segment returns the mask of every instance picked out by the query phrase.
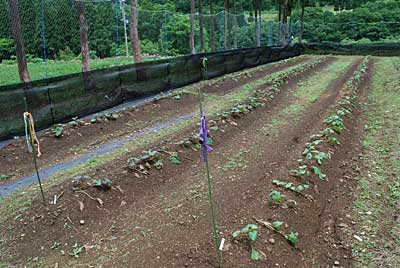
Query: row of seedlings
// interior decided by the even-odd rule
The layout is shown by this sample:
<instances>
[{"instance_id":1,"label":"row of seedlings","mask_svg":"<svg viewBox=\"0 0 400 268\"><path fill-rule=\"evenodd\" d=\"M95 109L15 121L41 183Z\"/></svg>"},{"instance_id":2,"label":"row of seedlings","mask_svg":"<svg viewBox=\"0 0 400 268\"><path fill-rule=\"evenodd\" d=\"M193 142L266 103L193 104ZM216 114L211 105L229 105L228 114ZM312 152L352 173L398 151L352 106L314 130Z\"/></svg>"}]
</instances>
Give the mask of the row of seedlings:
<instances>
[{"instance_id":1,"label":"row of seedlings","mask_svg":"<svg viewBox=\"0 0 400 268\"><path fill-rule=\"evenodd\" d=\"M303 152L301 162L297 169L290 171L290 175L303 180L314 175L321 180L325 180L327 175L322 172L322 166L325 161L330 160L336 146L340 145L338 136L343 133L345 129L344 122L344 117L350 115L356 105L357 92L364 78L368 68L369 58L366 56L351 78L346 83L344 93L335 106L335 113L324 119L325 128L316 134L312 135L306 144ZM312 197L304 192L310 188L310 185L307 183L296 185L294 183L277 180L273 180L273 184L276 186L303 196L312 201L315 201ZM295 247L299 238L297 232L292 232L285 234L278 229L284 222L276 221L271 223L263 221L257 221L262 225L277 232L283 236ZM285 196L280 192L276 190L272 190L269 195L270 202L281 204L285 202ZM324 143L328 148L326 152L321 149Z\"/></svg>"}]
</instances>

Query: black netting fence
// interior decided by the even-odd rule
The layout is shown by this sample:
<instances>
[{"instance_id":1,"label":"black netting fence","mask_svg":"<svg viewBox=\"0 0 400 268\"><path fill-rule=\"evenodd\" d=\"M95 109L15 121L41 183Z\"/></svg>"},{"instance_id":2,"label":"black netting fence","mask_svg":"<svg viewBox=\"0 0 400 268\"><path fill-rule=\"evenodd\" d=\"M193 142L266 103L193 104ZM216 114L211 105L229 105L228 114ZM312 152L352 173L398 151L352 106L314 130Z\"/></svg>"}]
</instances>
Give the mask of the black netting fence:
<instances>
[{"instance_id":1,"label":"black netting fence","mask_svg":"<svg viewBox=\"0 0 400 268\"><path fill-rule=\"evenodd\" d=\"M22 114L27 110L33 114L38 129L43 129L57 123L64 122L74 117L87 115L134 99L159 93L167 90L184 86L202 80L203 76L201 65L203 56L208 58L208 77L211 78L258 65L300 55L304 49L300 46L296 45L284 48L278 47L262 47L192 55L102 69L86 73L81 73L34 81L29 84L18 84L0 87L0 139L5 139L23 133L24 129Z\"/></svg>"},{"instance_id":2,"label":"black netting fence","mask_svg":"<svg viewBox=\"0 0 400 268\"><path fill-rule=\"evenodd\" d=\"M84 7L84 14L88 29L88 43L91 60L91 70L119 65L124 65L133 62L131 39L131 0L99 0L93 1L85 0L18 0L18 7L21 20L21 27L31 80L35 80L67 74L80 71L81 67L80 27L77 12L77 3L80 1ZM194 49L196 53L262 46L281 46L283 25L272 18L264 17L257 21L252 12L246 12L238 6L236 13L224 11L222 3L214 4L214 10L212 15L208 5L203 8L200 15L197 5L194 14L190 14L190 1L183 1L173 6L159 2L149 5L139 0L138 17L138 32L141 43L141 48L145 61L169 57L191 54L189 38L190 32L190 18L194 19ZM0 59L0 70L4 72L4 76L0 75L0 85L12 84L19 81L11 22L9 0L0 0ZM297 36L299 29L299 22L295 22L285 25L286 29L287 40L291 40L290 35ZM203 28L204 44L202 52L200 29Z\"/></svg>"},{"instance_id":3,"label":"black netting fence","mask_svg":"<svg viewBox=\"0 0 400 268\"><path fill-rule=\"evenodd\" d=\"M382 43L360 44L343 44L321 43L310 43L304 45L305 49L305 53L312 54L326 54L349 55L361 55L384 56L400 56L400 43Z\"/></svg>"}]
</instances>

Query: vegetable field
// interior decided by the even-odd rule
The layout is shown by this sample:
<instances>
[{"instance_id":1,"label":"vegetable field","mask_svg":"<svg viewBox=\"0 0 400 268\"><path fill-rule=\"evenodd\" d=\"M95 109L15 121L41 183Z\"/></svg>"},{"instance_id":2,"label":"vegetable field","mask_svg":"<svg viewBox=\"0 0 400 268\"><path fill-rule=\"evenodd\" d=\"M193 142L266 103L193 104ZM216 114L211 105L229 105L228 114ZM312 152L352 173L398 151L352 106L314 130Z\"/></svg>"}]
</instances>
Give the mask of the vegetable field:
<instances>
[{"instance_id":1,"label":"vegetable field","mask_svg":"<svg viewBox=\"0 0 400 268\"><path fill-rule=\"evenodd\" d=\"M153 98L139 105L121 110L115 110L56 126L38 134L42 154L38 159L45 195L45 207L36 184L23 187L35 175L33 162L24 139L16 139L0 148L0 268L27 267L291 267L399 267L400 167L398 163L400 155L400 57L318 56L304 55L191 85ZM204 141L199 139L198 90L202 92L203 109L207 117L209 135L206 143L214 149L207 153L210 169L219 251L223 265L218 264L210 217L208 186L201 154Z\"/></svg>"}]
</instances>

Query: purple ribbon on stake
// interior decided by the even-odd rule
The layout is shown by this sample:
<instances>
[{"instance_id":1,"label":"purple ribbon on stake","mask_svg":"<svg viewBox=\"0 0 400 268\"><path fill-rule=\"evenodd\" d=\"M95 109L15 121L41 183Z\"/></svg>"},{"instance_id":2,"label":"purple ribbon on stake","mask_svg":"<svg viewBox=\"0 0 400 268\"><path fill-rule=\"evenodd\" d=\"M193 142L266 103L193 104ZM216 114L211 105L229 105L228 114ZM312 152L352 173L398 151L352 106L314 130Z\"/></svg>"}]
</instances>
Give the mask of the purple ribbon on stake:
<instances>
[{"instance_id":1,"label":"purple ribbon on stake","mask_svg":"<svg viewBox=\"0 0 400 268\"><path fill-rule=\"evenodd\" d=\"M206 116L204 115L202 115L200 119L200 125L199 138L201 142L202 140L202 158L204 163L206 160L206 153L212 151L213 149L208 144L208 131L206 121Z\"/></svg>"}]
</instances>

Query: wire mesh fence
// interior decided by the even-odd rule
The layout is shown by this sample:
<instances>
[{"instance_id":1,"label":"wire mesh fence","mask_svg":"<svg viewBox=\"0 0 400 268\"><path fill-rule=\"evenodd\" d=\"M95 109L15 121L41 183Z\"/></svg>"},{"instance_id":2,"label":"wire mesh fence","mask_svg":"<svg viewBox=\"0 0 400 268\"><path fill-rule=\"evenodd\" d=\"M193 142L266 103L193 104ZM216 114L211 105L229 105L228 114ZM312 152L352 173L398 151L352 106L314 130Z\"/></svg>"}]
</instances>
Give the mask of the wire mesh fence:
<instances>
[{"instance_id":1,"label":"wire mesh fence","mask_svg":"<svg viewBox=\"0 0 400 268\"><path fill-rule=\"evenodd\" d=\"M233 14L233 10L226 12L222 6L215 6L211 14L210 6L204 7L199 15L197 6L194 14L185 14L190 8L190 1L183 2L184 8L156 2L152 4L139 6L138 13L138 32L145 61L167 57L196 53L262 46L279 46L296 42L301 26L297 15L289 19L287 25L277 22L278 16L271 16L272 12L255 17L254 13L240 9ZM76 0L11 0L18 3L21 22L21 28L31 80L80 72L81 66L80 28ZM92 59L90 64L92 70L133 63L131 37L131 0L83 0L84 13L88 29L89 54ZM337 23L324 23L313 20L305 22L304 28L303 41L317 43L327 42L336 43L345 41L352 42L364 42L366 36L373 40L380 40L394 36L400 36L400 22L390 21L357 23L349 21ZM16 83L20 81L16 60L11 18L9 7L10 0L0 0L0 65L1 69L0 85ZM191 18L193 18L194 38L194 49L190 48Z\"/></svg>"},{"instance_id":2,"label":"wire mesh fence","mask_svg":"<svg viewBox=\"0 0 400 268\"><path fill-rule=\"evenodd\" d=\"M39 80L28 83L23 83L5 86L0 86L0 140L22 134L24 130L24 125L20 115L25 111L29 111L34 117L37 128L42 129L57 123L65 122L75 117L79 117L106 109L125 102L149 96L194 83L204 79L208 79L244 69L300 55L303 50L302 46L296 45L292 47L265 47L233 50L211 53L203 53L121 66ZM203 57L207 57L208 61L206 74L202 68Z\"/></svg>"},{"instance_id":3,"label":"wire mesh fence","mask_svg":"<svg viewBox=\"0 0 400 268\"><path fill-rule=\"evenodd\" d=\"M19 0L18 4L21 21L21 28L28 62L35 63L27 66L34 72L31 76L33 80L80 71L79 62L81 58L79 19L75 0ZM209 10L203 10L202 14L196 13L192 15L194 19L195 53L208 52L239 48L254 47L264 45L276 46L281 45L281 39L282 25L276 22L256 19L247 13L232 14L222 10L212 15L208 14ZM132 50L130 34L131 26L131 8L130 1L119 0L101 1L89 1L83 1L85 16L88 28L88 37L92 69L126 64L132 62ZM168 5L164 5L161 9L159 5L153 10L138 8L138 31L145 60L182 55L191 53L189 38L191 14L185 14L178 12ZM0 0L0 61L4 64L15 64L16 60L9 6L9 0ZM287 37L290 41L290 35L297 35L298 23L287 25ZM17 78L9 81L16 82L18 77L17 68L10 69L6 75ZM76 62L76 64L66 65L62 68L53 61ZM100 62L95 60L117 57L119 59ZM0 84L7 84L8 80L0 78Z\"/></svg>"}]
</instances>

